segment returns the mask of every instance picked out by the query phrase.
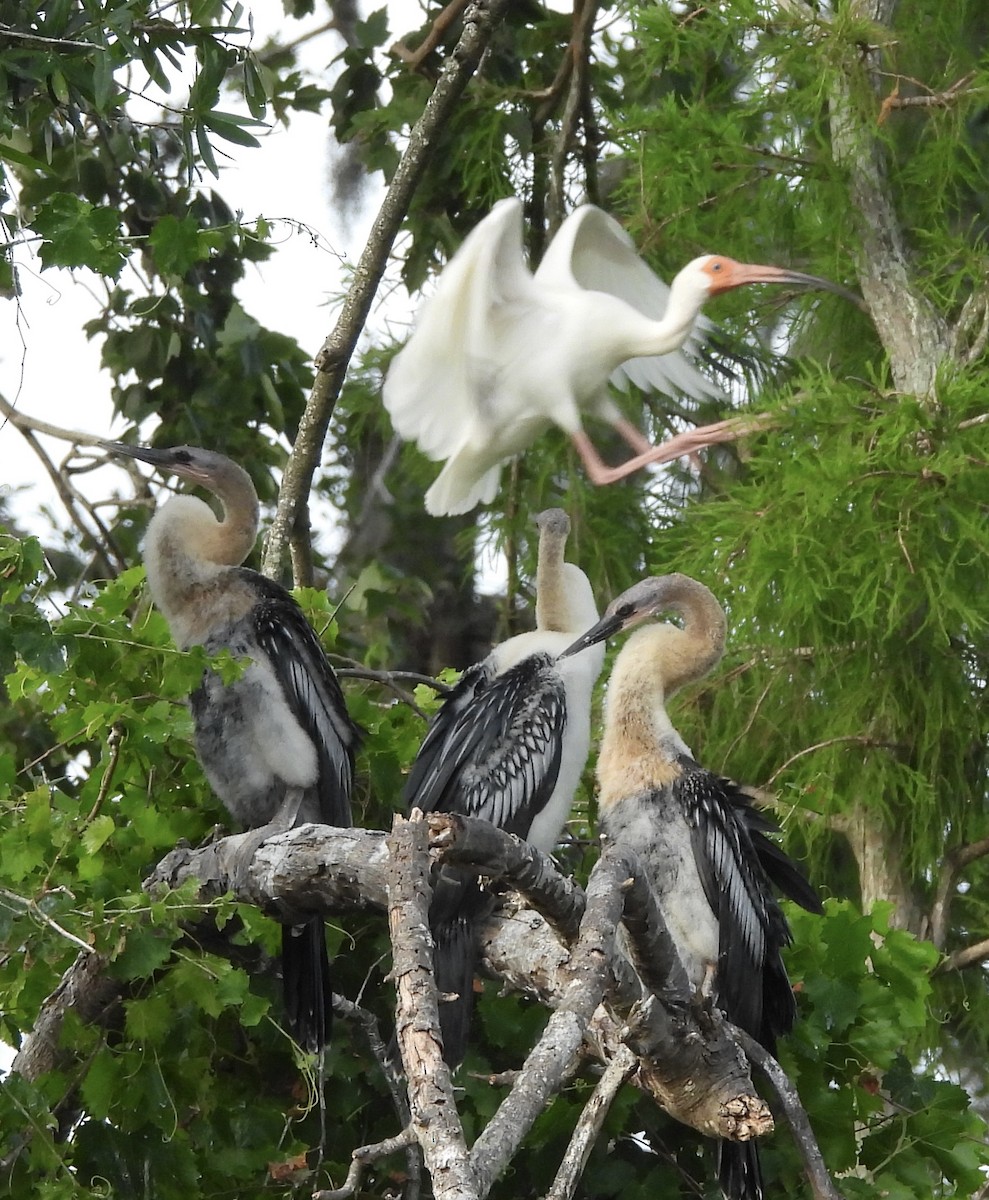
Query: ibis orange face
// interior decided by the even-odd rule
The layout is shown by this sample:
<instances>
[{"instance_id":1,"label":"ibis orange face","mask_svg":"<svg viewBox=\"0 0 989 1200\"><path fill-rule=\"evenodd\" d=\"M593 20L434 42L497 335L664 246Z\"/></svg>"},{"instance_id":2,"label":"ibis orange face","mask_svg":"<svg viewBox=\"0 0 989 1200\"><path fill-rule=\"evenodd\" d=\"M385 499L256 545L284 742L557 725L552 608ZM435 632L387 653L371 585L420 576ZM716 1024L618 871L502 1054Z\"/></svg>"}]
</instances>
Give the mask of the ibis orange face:
<instances>
[{"instance_id":1,"label":"ibis orange face","mask_svg":"<svg viewBox=\"0 0 989 1200\"><path fill-rule=\"evenodd\" d=\"M826 290L842 296L857 304L861 303L859 298L841 286L825 279L803 272L766 265L742 263L726 256L710 255L700 265L700 270L708 279L709 294L713 296L742 286L761 283L778 285L789 284Z\"/></svg>"}]
</instances>

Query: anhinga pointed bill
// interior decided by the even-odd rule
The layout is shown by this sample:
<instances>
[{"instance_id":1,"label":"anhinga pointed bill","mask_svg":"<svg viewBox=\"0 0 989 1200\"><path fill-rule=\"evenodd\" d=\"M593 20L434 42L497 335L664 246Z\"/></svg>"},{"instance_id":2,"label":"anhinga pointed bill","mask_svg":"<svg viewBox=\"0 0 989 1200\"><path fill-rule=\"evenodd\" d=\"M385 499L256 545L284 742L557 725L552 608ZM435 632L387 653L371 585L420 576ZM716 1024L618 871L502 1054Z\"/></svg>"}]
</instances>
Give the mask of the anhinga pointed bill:
<instances>
[{"instance_id":1,"label":"anhinga pointed bill","mask_svg":"<svg viewBox=\"0 0 989 1200\"><path fill-rule=\"evenodd\" d=\"M221 454L186 445L164 450L103 442L112 453L137 459L209 490L222 504L222 519L203 500L186 494L173 497L153 515L146 533L144 556L150 590L180 650L199 645L214 654L224 650L250 662L240 677L228 684L209 668L191 699L197 753L211 786L234 819L249 828L288 828L307 822L349 827L354 758L361 732L349 716L339 684L316 635L293 597L279 584L241 564L256 544L259 513L257 494L247 471ZM301 926L283 926L281 961L287 1026L300 1045L312 1052L326 1045L331 1018L330 971L322 918L314 917Z\"/></svg>"},{"instance_id":2,"label":"anhinga pointed bill","mask_svg":"<svg viewBox=\"0 0 989 1200\"><path fill-rule=\"evenodd\" d=\"M495 647L486 659L467 670L433 719L406 784L403 796L409 808L480 817L550 853L560 837L589 751L591 691L603 664L603 646L560 662L560 653L572 643L574 634L598 616L590 584L582 570L563 558L570 525L563 510L551 509L537 517L540 533L536 579L536 630L515 636ZM444 865L436 875L430 914L445 1060L453 1067L462 1061L468 1042L479 923L491 908L491 898L470 872Z\"/></svg>"},{"instance_id":3,"label":"anhinga pointed bill","mask_svg":"<svg viewBox=\"0 0 989 1200\"><path fill-rule=\"evenodd\" d=\"M665 700L684 684L703 677L718 663L724 648L727 621L720 605L707 587L683 575L673 574L643 580L613 600L600 621L575 642L567 653L580 652L667 610L679 614L684 625L647 623L631 635L618 653L609 682L597 772L601 829L611 839L635 847L693 987L710 994L729 1020L774 1052L777 1038L792 1029L797 1009L780 953L792 936L773 888L810 911L821 912L821 902L794 862L768 837L777 827L753 807L750 797L736 784L698 765L669 718ZM719 1183L728 1200L761 1200L763 1193L758 1153L754 1143L722 1142L719 1155Z\"/></svg>"}]
</instances>

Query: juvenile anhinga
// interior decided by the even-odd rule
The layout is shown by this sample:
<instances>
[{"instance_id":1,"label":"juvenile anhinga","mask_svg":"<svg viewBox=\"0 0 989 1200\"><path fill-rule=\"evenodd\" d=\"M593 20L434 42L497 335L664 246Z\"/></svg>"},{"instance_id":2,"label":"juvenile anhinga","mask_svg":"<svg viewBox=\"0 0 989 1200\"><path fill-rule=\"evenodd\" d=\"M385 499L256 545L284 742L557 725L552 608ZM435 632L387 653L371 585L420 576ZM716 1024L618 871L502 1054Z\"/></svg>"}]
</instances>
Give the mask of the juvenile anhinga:
<instances>
[{"instance_id":1,"label":"juvenile anhinga","mask_svg":"<svg viewBox=\"0 0 989 1200\"><path fill-rule=\"evenodd\" d=\"M562 662L557 659L579 631L597 619L597 609L588 579L578 566L563 560L570 521L562 510L550 509L537 517L540 533L536 579L536 630L513 637L495 647L486 659L468 669L435 715L403 791L408 807L480 817L550 853L559 838L588 755L591 693L603 663L603 646ZM439 1007L445 1059L452 1066L459 1064L466 1052L472 1006L478 924L492 906L490 897L469 872L444 866L435 879L430 921L434 939L434 968L438 990L450 998Z\"/></svg>"},{"instance_id":2,"label":"juvenile anhinga","mask_svg":"<svg viewBox=\"0 0 989 1200\"><path fill-rule=\"evenodd\" d=\"M798 868L766 834L776 831L774 823L755 810L740 786L699 766L670 720L664 703L678 688L709 673L723 655L726 616L710 590L683 574L644 579L611 602L601 620L573 644L572 651L580 651L663 611L673 611L683 618L683 629L670 624L649 624L633 633L619 652L610 678L597 772L601 829L610 838L636 849L693 987L710 995L729 1020L774 1053L777 1037L792 1029L797 1010L780 952L792 937L771 885L809 911L821 912L821 902ZM722 1141L719 1150L719 1183L728 1200L760 1200L763 1194L756 1144Z\"/></svg>"},{"instance_id":3,"label":"juvenile anhinga","mask_svg":"<svg viewBox=\"0 0 989 1200\"><path fill-rule=\"evenodd\" d=\"M289 828L307 821L349 827L354 755L360 740L360 729L349 717L340 686L316 636L293 597L280 585L241 564L254 546L258 529L258 498L248 473L222 454L187 446L161 450L104 442L110 452L134 458L208 489L222 504L222 519L201 499L184 494L172 498L151 517L143 550L150 590L180 650L199 645L214 654L224 650L250 662L239 679L227 684L210 669L191 698L197 753L210 784L234 819L249 828ZM322 918L315 917L300 926L283 926L281 959L287 1026L306 1050L320 1050L326 1044L331 1018L330 971Z\"/></svg>"}]
</instances>

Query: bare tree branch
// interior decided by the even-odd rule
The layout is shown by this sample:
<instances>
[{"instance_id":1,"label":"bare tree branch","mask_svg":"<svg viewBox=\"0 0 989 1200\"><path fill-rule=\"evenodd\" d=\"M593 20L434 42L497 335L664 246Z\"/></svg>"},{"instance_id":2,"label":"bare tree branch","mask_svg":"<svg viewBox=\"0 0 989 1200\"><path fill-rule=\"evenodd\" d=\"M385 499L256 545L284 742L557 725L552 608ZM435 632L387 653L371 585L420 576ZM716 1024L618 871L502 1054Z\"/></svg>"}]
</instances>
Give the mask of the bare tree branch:
<instances>
[{"instance_id":1,"label":"bare tree branch","mask_svg":"<svg viewBox=\"0 0 989 1200\"><path fill-rule=\"evenodd\" d=\"M337 324L316 357L317 373L284 474L277 510L265 541L262 569L270 577L278 576L301 509L305 509L333 410L351 357L385 268L387 258L433 147L434 135L449 117L478 64L492 32L510 7L510 0L473 0L465 13L463 33L409 137L409 144L398 166L355 271L354 281L345 299ZM312 582L295 574L297 585Z\"/></svg>"},{"instance_id":2,"label":"bare tree branch","mask_svg":"<svg viewBox=\"0 0 989 1200\"><path fill-rule=\"evenodd\" d=\"M351 1165L344 1183L339 1189L322 1189L312 1194L312 1200L348 1200L358 1192L363 1175L367 1165L394 1154L415 1144L417 1139L410 1126L402 1130L399 1134L375 1144L359 1147L353 1151Z\"/></svg>"},{"instance_id":3,"label":"bare tree branch","mask_svg":"<svg viewBox=\"0 0 989 1200\"><path fill-rule=\"evenodd\" d=\"M989 837L976 842L954 848L945 855L934 901L926 925L925 934L938 950L943 951L947 938L950 904L957 885L959 876L966 866L989 853Z\"/></svg>"},{"instance_id":4,"label":"bare tree branch","mask_svg":"<svg viewBox=\"0 0 989 1200\"><path fill-rule=\"evenodd\" d=\"M586 110L586 103L591 42L599 0L575 0L571 40L566 51L571 62L568 94L552 152L549 203L552 230L558 227L563 217L565 185L565 169L569 153L576 137L577 129Z\"/></svg>"},{"instance_id":5,"label":"bare tree branch","mask_svg":"<svg viewBox=\"0 0 989 1200\"><path fill-rule=\"evenodd\" d=\"M404 1147L406 1151L406 1168L409 1182L404 1193L405 1200L413 1200L421 1191L421 1156L416 1139L411 1130L411 1115L403 1080L392 1059L380 1032L377 1019L371 1011L334 992L332 1001L334 1013L360 1026L372 1055L377 1063L391 1095L392 1103L403 1132L395 1137L372 1147L359 1148L352 1153L353 1164L344 1188L348 1186L355 1169L358 1170L355 1186L366 1163L391 1154ZM371 1155L370 1151L381 1149L380 1154ZM381 1148L394 1143L394 1149Z\"/></svg>"},{"instance_id":6,"label":"bare tree branch","mask_svg":"<svg viewBox=\"0 0 989 1200\"><path fill-rule=\"evenodd\" d=\"M479 873L492 874L524 895L531 906L548 920L567 944L576 938L585 906L584 891L571 880L561 875L550 857L542 853L522 839L501 831L485 820L451 814L431 813L426 816L430 834L430 849L439 851L442 862L463 867L477 866Z\"/></svg>"},{"instance_id":7,"label":"bare tree branch","mask_svg":"<svg viewBox=\"0 0 989 1200\"><path fill-rule=\"evenodd\" d=\"M381 1142L357 1148L352 1153L352 1161L345 1183L338 1189L322 1189L312 1194L312 1200L348 1200L357 1193L365 1169L367 1165L415 1144L416 1139L411 1127L407 1127L398 1134Z\"/></svg>"},{"instance_id":8,"label":"bare tree branch","mask_svg":"<svg viewBox=\"0 0 989 1200\"><path fill-rule=\"evenodd\" d=\"M637 1057L627 1046L621 1046L601 1077L582 1113L556 1176L545 1200L571 1200L592 1149L600 1133L611 1104L621 1087L637 1066Z\"/></svg>"},{"instance_id":9,"label":"bare tree branch","mask_svg":"<svg viewBox=\"0 0 989 1200\"><path fill-rule=\"evenodd\" d=\"M390 52L410 66L413 70L417 70L428 55L437 48L448 28L452 25L465 9L468 0L451 0L434 19L429 32L422 42L414 51L409 49L402 40L396 41L390 48Z\"/></svg>"},{"instance_id":10,"label":"bare tree branch","mask_svg":"<svg viewBox=\"0 0 989 1200\"><path fill-rule=\"evenodd\" d=\"M419 811L414 809L409 821L396 815L388 845L391 864L388 876L388 916L393 948L393 979L396 990L396 1034L406 1072L412 1129L421 1147L437 1200L478 1200L481 1194L468 1158L464 1134L455 1103L449 1069L442 1056L438 997L432 966L432 939L428 922L429 903L432 893L429 879L428 828Z\"/></svg>"},{"instance_id":11,"label":"bare tree branch","mask_svg":"<svg viewBox=\"0 0 989 1200\"><path fill-rule=\"evenodd\" d=\"M99 517L90 501L71 485L64 470L57 467L37 438L38 433L68 441L73 445L93 445L99 443L97 438L25 416L0 395L0 413L16 427L40 461L53 484L73 525L78 529L85 543L107 574L112 576L127 565L110 531ZM83 518L83 511L96 530L96 534Z\"/></svg>"},{"instance_id":12,"label":"bare tree branch","mask_svg":"<svg viewBox=\"0 0 989 1200\"><path fill-rule=\"evenodd\" d=\"M934 974L942 974L952 971L959 971L971 966L980 964L989 959L989 939L986 939L956 951L945 957L935 970Z\"/></svg>"},{"instance_id":13,"label":"bare tree branch","mask_svg":"<svg viewBox=\"0 0 989 1200\"><path fill-rule=\"evenodd\" d=\"M842 1194L837 1190L827 1171L818 1145L805 1110L796 1091L788 1077L774 1057L750 1035L734 1026L733 1034L747 1055L762 1071L782 1106L802 1159L814 1200L843 1200Z\"/></svg>"}]
</instances>

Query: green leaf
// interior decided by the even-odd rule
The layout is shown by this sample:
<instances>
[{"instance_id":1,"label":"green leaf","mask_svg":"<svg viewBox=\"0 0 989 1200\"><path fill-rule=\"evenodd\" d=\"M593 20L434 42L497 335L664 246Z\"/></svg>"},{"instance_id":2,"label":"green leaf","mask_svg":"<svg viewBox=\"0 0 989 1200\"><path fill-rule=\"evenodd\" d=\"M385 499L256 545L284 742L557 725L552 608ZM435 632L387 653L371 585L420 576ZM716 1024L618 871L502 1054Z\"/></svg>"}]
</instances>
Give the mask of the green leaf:
<instances>
[{"instance_id":1,"label":"green leaf","mask_svg":"<svg viewBox=\"0 0 989 1200\"><path fill-rule=\"evenodd\" d=\"M115 828L115 824L112 817L106 814L101 814L96 817L86 828L83 832L81 840L84 851L90 855L95 854L113 834Z\"/></svg>"},{"instance_id":2,"label":"green leaf","mask_svg":"<svg viewBox=\"0 0 989 1200\"><path fill-rule=\"evenodd\" d=\"M208 258L210 252L201 239L199 222L192 216L177 217L171 214L166 214L158 220L149 237L159 272L163 275L183 276L195 263Z\"/></svg>"},{"instance_id":3,"label":"green leaf","mask_svg":"<svg viewBox=\"0 0 989 1200\"><path fill-rule=\"evenodd\" d=\"M39 252L43 266L88 267L100 273L116 278L119 274L126 256L126 251L122 242L120 216L115 209L95 206L65 192L57 193L40 208L35 219L35 227L43 239Z\"/></svg>"}]
</instances>

